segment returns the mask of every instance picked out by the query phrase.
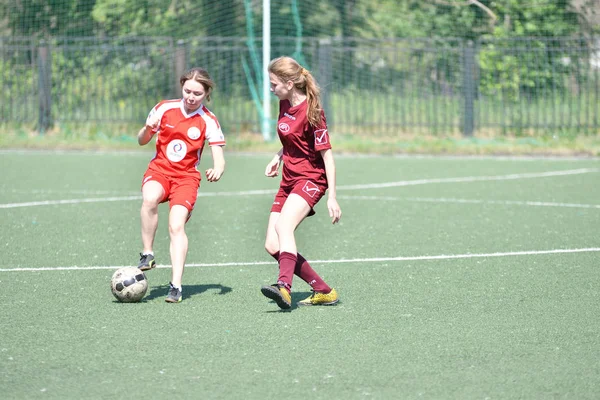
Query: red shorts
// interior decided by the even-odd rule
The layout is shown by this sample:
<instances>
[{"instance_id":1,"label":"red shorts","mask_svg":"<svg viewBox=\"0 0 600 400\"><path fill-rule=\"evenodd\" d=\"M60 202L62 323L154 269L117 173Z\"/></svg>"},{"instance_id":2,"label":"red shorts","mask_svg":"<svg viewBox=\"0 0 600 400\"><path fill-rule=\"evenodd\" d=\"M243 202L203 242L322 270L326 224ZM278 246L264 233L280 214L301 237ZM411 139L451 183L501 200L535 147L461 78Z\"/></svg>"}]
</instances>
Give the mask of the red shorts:
<instances>
[{"instance_id":1,"label":"red shorts","mask_svg":"<svg viewBox=\"0 0 600 400\"><path fill-rule=\"evenodd\" d=\"M315 214L314 207L324 195L327 189L326 186L317 184L309 180L300 180L295 186L281 187L280 188L275 197L271 210L271 212L281 212L284 204L289 195L293 193L298 195L304 199L311 208L308 216L311 216Z\"/></svg>"},{"instance_id":2,"label":"red shorts","mask_svg":"<svg viewBox=\"0 0 600 400\"><path fill-rule=\"evenodd\" d=\"M198 178L190 177L181 177L175 178L164 175L153 170L147 170L143 177L142 186L149 181L156 181L164 188L164 196L159 203L163 203L169 200L169 207L171 208L175 205L181 205L187 208L191 215L197 198L198 189L200 185L200 181Z\"/></svg>"}]
</instances>

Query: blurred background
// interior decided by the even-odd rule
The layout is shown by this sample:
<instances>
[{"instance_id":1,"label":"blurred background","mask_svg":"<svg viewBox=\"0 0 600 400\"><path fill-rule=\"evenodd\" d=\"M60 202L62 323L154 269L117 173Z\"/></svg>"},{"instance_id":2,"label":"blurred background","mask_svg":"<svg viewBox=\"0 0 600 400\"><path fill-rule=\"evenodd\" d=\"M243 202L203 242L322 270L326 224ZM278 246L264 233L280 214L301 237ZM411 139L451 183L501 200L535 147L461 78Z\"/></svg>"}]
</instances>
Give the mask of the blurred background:
<instances>
[{"instance_id":1,"label":"blurred background","mask_svg":"<svg viewBox=\"0 0 600 400\"><path fill-rule=\"evenodd\" d=\"M179 75L193 65L206 68L218 85L209 108L215 112L228 135L244 135L266 141L274 139L273 120L277 114L277 99L264 91L265 59L290 54L314 74L321 86L330 130L341 135L364 137L392 137L418 135L469 137L599 135L600 121L600 0L428 0L67 0L0 0L0 117L2 130L37 135L55 132L75 136L85 133L130 140L130 124L139 127L152 107L163 98L180 98Z\"/></svg>"}]
</instances>

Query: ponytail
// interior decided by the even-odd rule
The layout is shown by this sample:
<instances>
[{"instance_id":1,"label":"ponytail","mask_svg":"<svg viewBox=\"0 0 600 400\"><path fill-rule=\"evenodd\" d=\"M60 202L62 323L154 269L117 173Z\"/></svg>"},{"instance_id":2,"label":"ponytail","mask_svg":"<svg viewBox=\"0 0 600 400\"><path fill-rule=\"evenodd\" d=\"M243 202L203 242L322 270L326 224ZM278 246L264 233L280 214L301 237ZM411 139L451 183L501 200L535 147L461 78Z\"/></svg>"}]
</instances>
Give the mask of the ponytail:
<instances>
[{"instance_id":1,"label":"ponytail","mask_svg":"<svg viewBox=\"0 0 600 400\"><path fill-rule=\"evenodd\" d=\"M307 96L307 118L310 124L314 127L319 126L322 122L322 116L323 110L320 95L320 89L316 80L311 73L300 65L297 61L290 57L283 56L272 60L269 64L268 71L276 75L285 81L292 81L295 87Z\"/></svg>"}]
</instances>

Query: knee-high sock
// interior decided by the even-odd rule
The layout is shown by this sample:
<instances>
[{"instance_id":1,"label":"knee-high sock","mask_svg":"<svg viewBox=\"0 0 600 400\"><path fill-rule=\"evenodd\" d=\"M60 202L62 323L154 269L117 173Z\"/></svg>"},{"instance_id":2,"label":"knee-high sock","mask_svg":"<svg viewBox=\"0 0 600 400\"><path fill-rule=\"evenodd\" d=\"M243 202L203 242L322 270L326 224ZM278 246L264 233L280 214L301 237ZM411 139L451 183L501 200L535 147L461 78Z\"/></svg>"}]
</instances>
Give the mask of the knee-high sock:
<instances>
[{"instance_id":1,"label":"knee-high sock","mask_svg":"<svg viewBox=\"0 0 600 400\"><path fill-rule=\"evenodd\" d=\"M294 274L298 276L311 286L311 288L317 292L325 293L329 293L331 289L318 274L317 272L313 270L308 261L299 253L297 255L297 260L294 271ZM279 252L272 255L273 259L279 260Z\"/></svg>"},{"instance_id":2,"label":"knee-high sock","mask_svg":"<svg viewBox=\"0 0 600 400\"><path fill-rule=\"evenodd\" d=\"M324 293L329 293L331 289L318 274L310 265L308 261L299 253L297 255L297 261L294 272L297 275L302 279L309 284L314 291Z\"/></svg>"},{"instance_id":3,"label":"knee-high sock","mask_svg":"<svg viewBox=\"0 0 600 400\"><path fill-rule=\"evenodd\" d=\"M294 273L295 266L297 262L297 255L292 253L285 252L281 252L278 259L279 263L279 272L278 283L284 285L290 292L292 287L292 281Z\"/></svg>"}]
</instances>

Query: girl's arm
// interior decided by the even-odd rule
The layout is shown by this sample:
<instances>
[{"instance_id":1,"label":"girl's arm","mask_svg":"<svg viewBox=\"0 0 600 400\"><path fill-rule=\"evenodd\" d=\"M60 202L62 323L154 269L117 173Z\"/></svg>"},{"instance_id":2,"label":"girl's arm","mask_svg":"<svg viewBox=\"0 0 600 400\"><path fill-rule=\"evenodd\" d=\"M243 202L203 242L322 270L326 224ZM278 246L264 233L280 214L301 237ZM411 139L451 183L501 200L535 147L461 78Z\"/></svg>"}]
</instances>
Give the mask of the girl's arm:
<instances>
[{"instance_id":1,"label":"girl's arm","mask_svg":"<svg viewBox=\"0 0 600 400\"><path fill-rule=\"evenodd\" d=\"M151 129L147 126L143 126L145 127L141 128L137 135L137 139L140 146L142 146L146 144L150 141L154 134Z\"/></svg>"},{"instance_id":2,"label":"girl's arm","mask_svg":"<svg viewBox=\"0 0 600 400\"><path fill-rule=\"evenodd\" d=\"M225 165L223 146L214 145L216 146L210 146L212 154L213 162L213 168L208 168L205 172L208 182L215 182L219 180L224 173Z\"/></svg>"},{"instance_id":3,"label":"girl's arm","mask_svg":"<svg viewBox=\"0 0 600 400\"><path fill-rule=\"evenodd\" d=\"M155 114L148 118L144 127L140 129L137 136L138 142L140 146L147 144L152 138L156 132L155 130L158 126L160 122L159 115L155 113Z\"/></svg>"},{"instance_id":4,"label":"girl's arm","mask_svg":"<svg viewBox=\"0 0 600 400\"><path fill-rule=\"evenodd\" d=\"M282 147L269 163L266 168L265 171L265 175L268 177L276 177L278 174L279 167L282 159L283 149Z\"/></svg>"},{"instance_id":5,"label":"girl's arm","mask_svg":"<svg viewBox=\"0 0 600 400\"><path fill-rule=\"evenodd\" d=\"M331 149L328 149L320 151L322 157L324 161L327 180L328 182L328 198L327 203L329 214L332 219L332 223L334 224L340 220L342 213L341 209L337 201L336 196L336 175L335 164L332 151Z\"/></svg>"}]
</instances>

